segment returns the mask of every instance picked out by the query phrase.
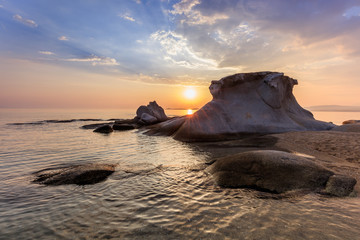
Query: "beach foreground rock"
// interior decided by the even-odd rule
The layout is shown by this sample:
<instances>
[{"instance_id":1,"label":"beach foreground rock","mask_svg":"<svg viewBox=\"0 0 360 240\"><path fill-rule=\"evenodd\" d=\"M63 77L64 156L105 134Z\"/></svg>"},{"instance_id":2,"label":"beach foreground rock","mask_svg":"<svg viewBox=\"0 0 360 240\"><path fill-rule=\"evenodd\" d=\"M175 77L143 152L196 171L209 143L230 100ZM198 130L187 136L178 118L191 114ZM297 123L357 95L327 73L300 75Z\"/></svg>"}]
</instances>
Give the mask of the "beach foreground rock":
<instances>
[{"instance_id":1,"label":"beach foreground rock","mask_svg":"<svg viewBox=\"0 0 360 240\"><path fill-rule=\"evenodd\" d=\"M293 190L305 189L337 196L348 196L353 190L356 180L350 177L335 177L334 173L304 157L285 152L272 150L259 150L257 151L250 151L224 157L216 160L214 164L210 166L207 170L211 174L218 185L225 187L240 187L251 188L276 193L282 193Z\"/></svg>"},{"instance_id":2,"label":"beach foreground rock","mask_svg":"<svg viewBox=\"0 0 360 240\"><path fill-rule=\"evenodd\" d=\"M84 165L78 165L66 167L56 168L52 168L44 169L34 173L33 174L35 178L32 182L47 185L57 185L74 184L81 185L94 184L103 181L110 175L115 171L115 164L86 164Z\"/></svg>"},{"instance_id":3,"label":"beach foreground rock","mask_svg":"<svg viewBox=\"0 0 360 240\"><path fill-rule=\"evenodd\" d=\"M172 135L175 139L188 142L199 141L212 141L236 138L245 134L254 133L260 134L277 133L292 131L313 131L328 130L336 126L334 124L315 120L312 113L302 108L297 102L292 92L293 86L297 84L296 80L277 72L257 72L253 73L242 73L229 76L216 81L211 81L210 89L213 99L191 116L187 117L175 132L171 127L171 133L164 131L163 127L165 123L158 125L158 132L154 126L148 134L161 135Z\"/></svg>"}]
</instances>

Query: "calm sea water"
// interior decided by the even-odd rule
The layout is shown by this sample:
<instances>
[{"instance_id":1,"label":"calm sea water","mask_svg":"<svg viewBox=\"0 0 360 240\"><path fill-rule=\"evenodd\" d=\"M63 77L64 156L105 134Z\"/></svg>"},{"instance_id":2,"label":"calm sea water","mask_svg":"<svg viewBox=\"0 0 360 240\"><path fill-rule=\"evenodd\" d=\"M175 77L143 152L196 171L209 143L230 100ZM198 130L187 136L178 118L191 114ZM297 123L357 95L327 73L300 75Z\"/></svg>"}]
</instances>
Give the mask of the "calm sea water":
<instances>
[{"instance_id":1,"label":"calm sea water","mask_svg":"<svg viewBox=\"0 0 360 240\"><path fill-rule=\"evenodd\" d=\"M55 119L102 118L133 118L134 110L69 111L49 110L7 110L1 109L0 117L0 239L360 239L360 198L328 198L314 194L279 200L262 198L255 191L240 189L223 189L215 186L203 170L204 163L211 158L211 154L193 145L179 142L167 137L152 137L143 135L135 130L124 132L115 132L109 135L97 134L79 127L92 122L49 123L38 125L7 125L7 123L26 122ZM43 186L31 183L32 177L31 173L45 168L92 162L117 164L116 172L105 181L97 184L81 187L73 185L57 186ZM360 119L360 113L314 113L317 118L338 123L348 119ZM171 115L181 115L186 112L166 111Z\"/></svg>"}]
</instances>

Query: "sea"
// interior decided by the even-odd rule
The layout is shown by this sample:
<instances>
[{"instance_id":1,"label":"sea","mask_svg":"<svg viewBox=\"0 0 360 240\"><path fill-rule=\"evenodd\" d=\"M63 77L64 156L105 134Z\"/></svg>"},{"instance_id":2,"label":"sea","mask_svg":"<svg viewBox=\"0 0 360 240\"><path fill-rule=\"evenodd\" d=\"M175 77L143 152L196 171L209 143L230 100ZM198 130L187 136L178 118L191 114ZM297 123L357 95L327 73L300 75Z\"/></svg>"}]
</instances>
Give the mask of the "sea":
<instances>
[{"instance_id":1,"label":"sea","mask_svg":"<svg viewBox=\"0 0 360 240\"><path fill-rule=\"evenodd\" d=\"M180 142L168 137L147 136L136 130L118 131L105 135L81 128L82 125L101 122L92 120L125 119L134 117L136 109L69 110L49 109L0 109L0 239L196 239L347 239L351 240L360 239L360 197L333 198L315 194L309 194L285 198L273 198L250 189L226 189L215 185L204 169L206 165L213 157L212 153L198 145ZM74 185L47 186L34 183L34 172L44 169L83 164L89 163L105 163L116 164L116 171L105 180L97 184L80 186ZM313 112L317 119L333 122L337 124L349 119L360 119L360 112ZM185 115L189 112L185 110L165 110L169 116ZM45 120L72 120L70 121L43 121Z\"/></svg>"}]
</instances>

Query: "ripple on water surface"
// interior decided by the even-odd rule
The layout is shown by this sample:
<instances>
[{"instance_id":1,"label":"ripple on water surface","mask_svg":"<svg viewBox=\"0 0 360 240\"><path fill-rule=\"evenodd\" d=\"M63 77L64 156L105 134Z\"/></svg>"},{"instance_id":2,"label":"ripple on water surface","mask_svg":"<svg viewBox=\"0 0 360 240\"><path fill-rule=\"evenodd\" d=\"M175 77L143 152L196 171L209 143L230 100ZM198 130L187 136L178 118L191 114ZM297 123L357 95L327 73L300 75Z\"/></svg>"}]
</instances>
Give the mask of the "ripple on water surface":
<instances>
[{"instance_id":1,"label":"ripple on water surface","mask_svg":"<svg viewBox=\"0 0 360 240\"><path fill-rule=\"evenodd\" d=\"M80 129L81 123L73 122L64 124L22 126L0 126L2 136L0 150L0 175L2 182L0 189L0 239L63 239L82 238L93 239L97 238L164 239L249 239L356 239L360 234L360 205L359 198L329 198L313 194L278 200L262 196L257 192L244 189L223 189L213 185L211 178L203 170L205 161L209 160L209 154L199 150L196 146L178 142L168 137L151 137L143 135L135 130L126 132L115 132L108 135L96 134L91 131ZM118 164L115 173L105 181L97 184L81 187L74 185L48 187L30 183L31 173L44 168L70 165L94 162Z\"/></svg>"}]
</instances>

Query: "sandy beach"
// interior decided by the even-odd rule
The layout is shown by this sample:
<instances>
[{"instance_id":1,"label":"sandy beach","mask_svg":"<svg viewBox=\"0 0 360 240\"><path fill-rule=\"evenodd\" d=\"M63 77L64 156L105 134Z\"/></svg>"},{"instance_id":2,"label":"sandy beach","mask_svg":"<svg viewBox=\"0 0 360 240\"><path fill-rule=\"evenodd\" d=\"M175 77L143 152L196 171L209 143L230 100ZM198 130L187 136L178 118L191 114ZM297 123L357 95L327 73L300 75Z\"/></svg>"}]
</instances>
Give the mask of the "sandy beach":
<instances>
[{"instance_id":1,"label":"sandy beach","mask_svg":"<svg viewBox=\"0 0 360 240\"><path fill-rule=\"evenodd\" d=\"M275 145L275 147L283 148L289 151L312 156L314 161L334 171L334 172L354 177L359 184L360 181L360 133L342 132L326 131L314 132L308 131L310 132L291 132L271 135L278 139L278 141ZM360 188L358 183L355 187L355 191L359 192Z\"/></svg>"},{"instance_id":2,"label":"sandy beach","mask_svg":"<svg viewBox=\"0 0 360 240\"><path fill-rule=\"evenodd\" d=\"M242 152L254 150L279 150L294 153L307 158L337 173L353 177L360 183L360 133L327 131L306 131L302 132L291 132L252 137L243 139L228 141L208 143L198 143L196 145L206 151L210 152L214 158L221 157ZM355 184L355 191L360 192L359 184Z\"/></svg>"}]
</instances>

